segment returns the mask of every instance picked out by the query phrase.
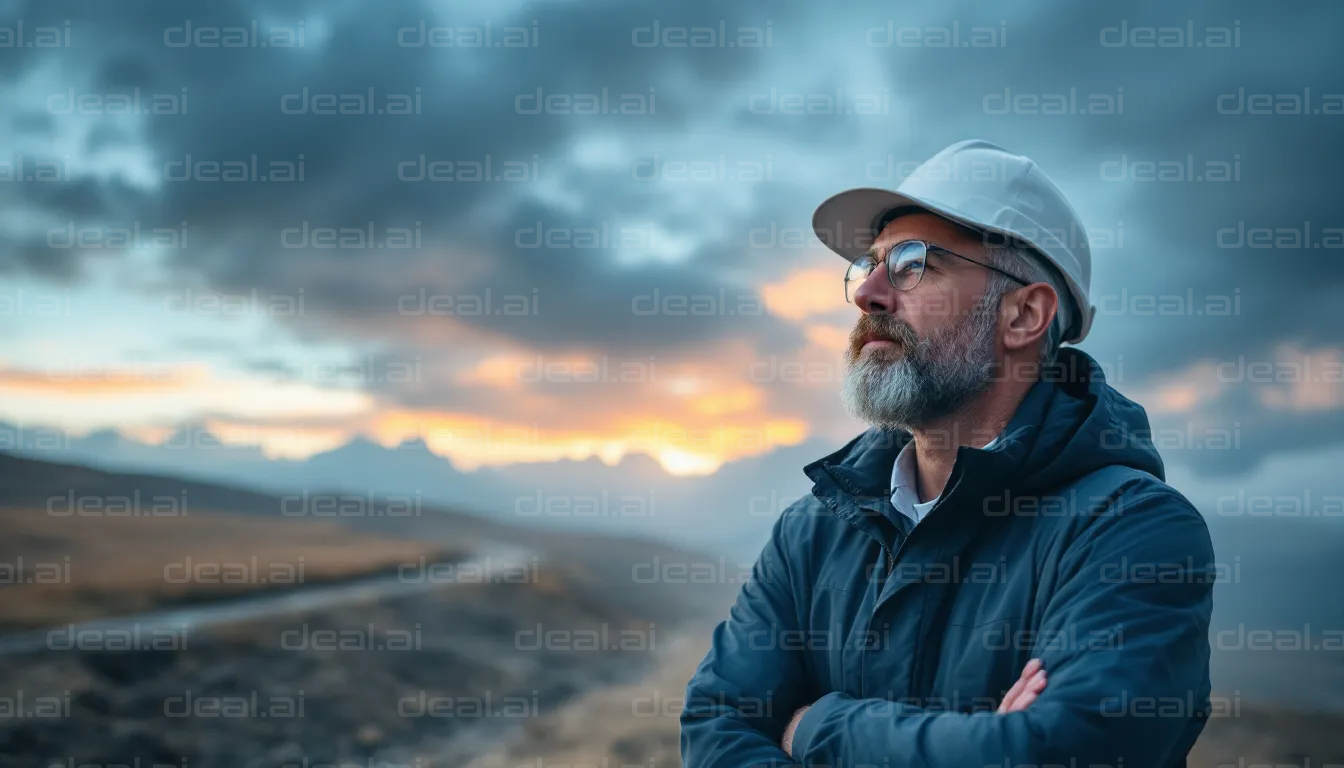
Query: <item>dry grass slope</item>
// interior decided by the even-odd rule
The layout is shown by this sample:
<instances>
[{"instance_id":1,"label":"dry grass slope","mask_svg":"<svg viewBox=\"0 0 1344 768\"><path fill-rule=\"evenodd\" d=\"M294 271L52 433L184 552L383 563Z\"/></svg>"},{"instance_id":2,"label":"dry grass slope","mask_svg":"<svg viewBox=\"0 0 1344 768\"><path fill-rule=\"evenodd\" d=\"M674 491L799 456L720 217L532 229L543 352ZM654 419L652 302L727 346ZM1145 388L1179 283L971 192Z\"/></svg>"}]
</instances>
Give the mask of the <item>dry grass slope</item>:
<instances>
[{"instance_id":1,"label":"dry grass slope","mask_svg":"<svg viewBox=\"0 0 1344 768\"><path fill-rule=\"evenodd\" d=\"M39 509L0 510L0 584L0 629L34 628L135 613L171 604L233 596L264 589L300 587L367 574L418 561L422 555L432 560L446 555L443 545L361 532L320 520L201 514L172 517L54 517Z\"/></svg>"}]
</instances>

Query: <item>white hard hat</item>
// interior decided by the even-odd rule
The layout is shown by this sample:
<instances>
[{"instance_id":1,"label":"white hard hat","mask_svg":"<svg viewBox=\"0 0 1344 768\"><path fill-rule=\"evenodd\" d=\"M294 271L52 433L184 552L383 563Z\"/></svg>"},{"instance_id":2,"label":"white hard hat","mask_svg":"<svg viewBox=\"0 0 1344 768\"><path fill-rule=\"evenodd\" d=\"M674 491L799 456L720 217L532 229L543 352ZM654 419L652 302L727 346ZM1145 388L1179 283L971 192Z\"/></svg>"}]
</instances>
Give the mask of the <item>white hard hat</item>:
<instances>
[{"instance_id":1,"label":"white hard hat","mask_svg":"<svg viewBox=\"0 0 1344 768\"><path fill-rule=\"evenodd\" d=\"M1063 274L1078 310L1072 329L1065 329L1061 342L1078 343L1088 334L1097 309L1089 300L1091 260L1088 238L1079 216L1059 189L1033 161L982 140L966 140L947 147L926 161L901 182L896 191L873 188L853 188L830 197L815 210L812 224L819 239L832 250L851 261L864 254L878 233L873 231L884 214L897 207L916 206L981 231L1008 236L1032 245ZM1061 301L1061 315L1068 302Z\"/></svg>"}]
</instances>

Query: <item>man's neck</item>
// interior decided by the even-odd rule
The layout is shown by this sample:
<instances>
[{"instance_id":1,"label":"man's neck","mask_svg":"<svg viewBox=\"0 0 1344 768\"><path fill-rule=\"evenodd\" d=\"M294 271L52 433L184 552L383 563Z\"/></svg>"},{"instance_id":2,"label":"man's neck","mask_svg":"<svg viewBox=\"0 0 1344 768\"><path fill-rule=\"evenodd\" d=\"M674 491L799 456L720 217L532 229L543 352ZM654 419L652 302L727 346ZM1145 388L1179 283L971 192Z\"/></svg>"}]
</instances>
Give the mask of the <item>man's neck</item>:
<instances>
[{"instance_id":1,"label":"man's neck","mask_svg":"<svg viewBox=\"0 0 1344 768\"><path fill-rule=\"evenodd\" d=\"M918 485L917 491L921 503L937 498L942 494L956 461L957 451L960 446L979 448L991 442L1006 426L1030 388L1030 383L1024 382L1000 381L971 403L946 419L912 430L916 458Z\"/></svg>"}]
</instances>

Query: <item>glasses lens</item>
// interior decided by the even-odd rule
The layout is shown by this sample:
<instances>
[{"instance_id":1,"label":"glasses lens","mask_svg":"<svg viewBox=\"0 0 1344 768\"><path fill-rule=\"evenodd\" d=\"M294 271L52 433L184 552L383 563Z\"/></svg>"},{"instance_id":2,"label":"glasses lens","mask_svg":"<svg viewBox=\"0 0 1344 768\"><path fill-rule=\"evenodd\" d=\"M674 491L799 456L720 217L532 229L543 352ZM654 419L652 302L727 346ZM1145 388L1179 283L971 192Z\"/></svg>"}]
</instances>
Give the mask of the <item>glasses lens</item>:
<instances>
[{"instance_id":1,"label":"glasses lens","mask_svg":"<svg viewBox=\"0 0 1344 768\"><path fill-rule=\"evenodd\" d=\"M849 265L845 277L845 293L847 302L853 303L855 293L871 274L876 266L875 260L868 256L861 256Z\"/></svg>"},{"instance_id":2,"label":"glasses lens","mask_svg":"<svg viewBox=\"0 0 1344 768\"><path fill-rule=\"evenodd\" d=\"M909 241L898 245L892 251L887 260L890 282L897 290L906 291L913 289L920 281L924 272L927 256L927 249L922 241Z\"/></svg>"}]
</instances>

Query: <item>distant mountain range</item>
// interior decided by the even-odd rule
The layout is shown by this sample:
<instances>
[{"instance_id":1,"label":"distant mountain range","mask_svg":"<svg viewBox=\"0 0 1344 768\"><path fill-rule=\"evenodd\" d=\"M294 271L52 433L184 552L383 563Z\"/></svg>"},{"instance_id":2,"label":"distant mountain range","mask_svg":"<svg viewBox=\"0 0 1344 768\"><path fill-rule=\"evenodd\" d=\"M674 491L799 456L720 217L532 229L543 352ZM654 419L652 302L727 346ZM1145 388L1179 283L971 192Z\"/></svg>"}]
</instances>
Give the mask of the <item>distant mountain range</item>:
<instances>
[{"instance_id":1,"label":"distant mountain range","mask_svg":"<svg viewBox=\"0 0 1344 768\"><path fill-rule=\"evenodd\" d=\"M316 494L338 494L350 506L376 499L467 509L505 522L662 540L718 552L747 561L754 559L779 512L812 488L801 467L838 447L815 441L728 463L711 476L681 477L668 474L647 454L630 454L614 466L595 459L526 463L467 472L457 469L449 459L433 454L421 439L410 440L390 449L359 436L339 447L298 460L268 458L255 446L232 446L200 425L184 425L161 444L144 443L108 429L76 437L51 428L32 429L0 423L0 448L19 456L123 472L147 472L292 496L295 505Z\"/></svg>"}]
</instances>

